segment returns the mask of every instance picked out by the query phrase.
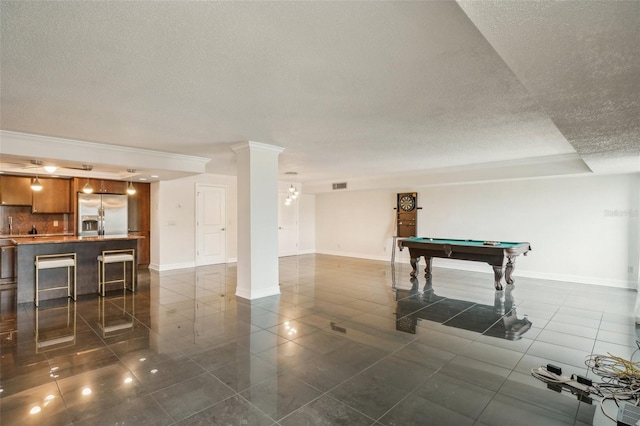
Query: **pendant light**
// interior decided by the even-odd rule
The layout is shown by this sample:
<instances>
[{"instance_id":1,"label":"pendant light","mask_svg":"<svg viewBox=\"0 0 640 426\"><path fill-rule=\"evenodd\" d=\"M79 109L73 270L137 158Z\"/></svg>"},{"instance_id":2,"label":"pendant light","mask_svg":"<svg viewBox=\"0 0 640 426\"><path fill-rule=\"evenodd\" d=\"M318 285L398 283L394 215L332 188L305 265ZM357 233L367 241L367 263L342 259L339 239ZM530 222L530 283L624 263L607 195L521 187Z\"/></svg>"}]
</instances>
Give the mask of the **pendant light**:
<instances>
[{"instance_id":1,"label":"pendant light","mask_svg":"<svg viewBox=\"0 0 640 426\"><path fill-rule=\"evenodd\" d=\"M36 176L35 180L33 181L31 185L31 189L34 191L38 191L42 190L43 187L39 180L40 179Z\"/></svg>"},{"instance_id":2,"label":"pendant light","mask_svg":"<svg viewBox=\"0 0 640 426\"><path fill-rule=\"evenodd\" d=\"M299 191L298 191L297 187L292 184L291 183L289 189L288 187L288 192L287 197L284 203L286 206L290 206L292 204L293 200L296 200L299 195ZM295 176L299 173L295 172L291 171L292 172L287 172L284 174L292 176Z\"/></svg>"},{"instance_id":3,"label":"pendant light","mask_svg":"<svg viewBox=\"0 0 640 426\"><path fill-rule=\"evenodd\" d=\"M127 188L127 194L132 195L133 195L137 192L136 191L135 187L134 187L131 179L130 178ZM134 173L137 171L134 169L127 169L128 172L133 174Z\"/></svg>"},{"instance_id":4,"label":"pendant light","mask_svg":"<svg viewBox=\"0 0 640 426\"><path fill-rule=\"evenodd\" d=\"M127 189L127 193L130 195L134 195L136 192L136 190L131 181L130 180Z\"/></svg>"},{"instance_id":5,"label":"pendant light","mask_svg":"<svg viewBox=\"0 0 640 426\"><path fill-rule=\"evenodd\" d=\"M93 188L90 186L89 179L88 177L87 180L82 190L84 194L89 194L93 193Z\"/></svg>"},{"instance_id":6,"label":"pendant light","mask_svg":"<svg viewBox=\"0 0 640 426\"><path fill-rule=\"evenodd\" d=\"M293 200L297 199L299 192L296 187L292 184L289 189L287 194L287 198L285 199L284 203L286 206L290 206L292 204Z\"/></svg>"},{"instance_id":7,"label":"pendant light","mask_svg":"<svg viewBox=\"0 0 640 426\"><path fill-rule=\"evenodd\" d=\"M89 177L87 176L86 182L83 188L82 187L82 192L86 194L90 194L93 193L93 189L90 184L89 181ZM89 172L93 169L93 165L84 165L82 166L84 171Z\"/></svg>"}]
</instances>

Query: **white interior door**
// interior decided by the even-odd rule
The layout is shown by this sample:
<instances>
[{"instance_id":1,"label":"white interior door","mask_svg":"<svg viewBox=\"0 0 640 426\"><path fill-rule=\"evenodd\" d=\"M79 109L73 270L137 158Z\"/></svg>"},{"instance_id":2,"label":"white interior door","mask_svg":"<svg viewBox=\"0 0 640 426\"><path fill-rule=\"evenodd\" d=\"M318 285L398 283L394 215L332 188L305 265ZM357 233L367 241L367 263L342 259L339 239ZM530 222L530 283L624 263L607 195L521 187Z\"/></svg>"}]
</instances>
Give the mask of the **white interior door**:
<instances>
[{"instance_id":1,"label":"white interior door","mask_svg":"<svg viewBox=\"0 0 640 426\"><path fill-rule=\"evenodd\" d=\"M225 188L198 184L196 187L197 212L196 223L196 266L204 265L226 263L226 207L225 198L226 192Z\"/></svg>"},{"instance_id":2,"label":"white interior door","mask_svg":"<svg viewBox=\"0 0 640 426\"><path fill-rule=\"evenodd\" d=\"M288 192L280 192L279 195L278 223L279 227L279 256L290 256L298 254L298 206L299 200L295 200L288 206L285 205L285 199L287 198Z\"/></svg>"}]
</instances>

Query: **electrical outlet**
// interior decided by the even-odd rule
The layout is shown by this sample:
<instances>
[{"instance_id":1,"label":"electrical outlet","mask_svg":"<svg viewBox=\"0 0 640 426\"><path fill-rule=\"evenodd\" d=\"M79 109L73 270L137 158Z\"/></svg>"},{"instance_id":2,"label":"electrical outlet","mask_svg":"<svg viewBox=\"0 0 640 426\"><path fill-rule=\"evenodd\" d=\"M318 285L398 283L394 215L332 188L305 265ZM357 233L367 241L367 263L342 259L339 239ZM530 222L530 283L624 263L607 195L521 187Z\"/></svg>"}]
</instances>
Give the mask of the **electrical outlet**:
<instances>
[{"instance_id":1,"label":"electrical outlet","mask_svg":"<svg viewBox=\"0 0 640 426\"><path fill-rule=\"evenodd\" d=\"M56 227L58 227L58 221L56 220L53 221L53 226Z\"/></svg>"}]
</instances>

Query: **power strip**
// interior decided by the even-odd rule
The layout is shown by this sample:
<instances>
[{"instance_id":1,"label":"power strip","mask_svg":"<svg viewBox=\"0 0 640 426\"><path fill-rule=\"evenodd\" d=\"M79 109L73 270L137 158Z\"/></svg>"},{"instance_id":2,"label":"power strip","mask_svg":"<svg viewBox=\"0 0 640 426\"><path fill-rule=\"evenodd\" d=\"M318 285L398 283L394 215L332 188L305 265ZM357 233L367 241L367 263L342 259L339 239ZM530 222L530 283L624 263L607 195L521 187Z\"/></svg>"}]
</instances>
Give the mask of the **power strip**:
<instances>
[{"instance_id":1,"label":"power strip","mask_svg":"<svg viewBox=\"0 0 640 426\"><path fill-rule=\"evenodd\" d=\"M590 393L590 387L585 384L579 382L572 377L569 377L555 374L549 371L544 367L538 367L535 371L538 375L549 380L549 381L567 386L575 390L586 393Z\"/></svg>"}]
</instances>

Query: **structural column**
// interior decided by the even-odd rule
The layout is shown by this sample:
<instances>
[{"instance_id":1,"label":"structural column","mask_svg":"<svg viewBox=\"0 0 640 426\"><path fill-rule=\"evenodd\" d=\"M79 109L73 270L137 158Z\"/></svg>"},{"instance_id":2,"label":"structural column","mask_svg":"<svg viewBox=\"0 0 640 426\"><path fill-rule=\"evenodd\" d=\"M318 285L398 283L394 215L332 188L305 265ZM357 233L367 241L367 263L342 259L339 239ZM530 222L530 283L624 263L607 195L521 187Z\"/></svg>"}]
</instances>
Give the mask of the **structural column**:
<instances>
[{"instance_id":1,"label":"structural column","mask_svg":"<svg viewBox=\"0 0 640 426\"><path fill-rule=\"evenodd\" d=\"M280 147L254 142L248 142L231 146L237 157L238 178L237 182L238 218L238 249L237 285L236 296L248 299L254 299L279 294L278 239L278 156L284 149Z\"/></svg>"}]
</instances>

